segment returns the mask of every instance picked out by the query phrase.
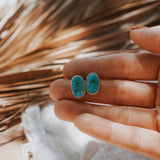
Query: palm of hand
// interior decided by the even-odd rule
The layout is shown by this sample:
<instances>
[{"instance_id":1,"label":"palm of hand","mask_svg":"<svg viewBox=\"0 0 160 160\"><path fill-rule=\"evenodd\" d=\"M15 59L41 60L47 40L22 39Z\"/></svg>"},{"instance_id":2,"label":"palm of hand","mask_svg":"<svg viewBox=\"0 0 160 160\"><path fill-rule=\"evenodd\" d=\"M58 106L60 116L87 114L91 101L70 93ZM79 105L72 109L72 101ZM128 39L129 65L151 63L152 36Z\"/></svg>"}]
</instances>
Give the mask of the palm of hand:
<instances>
[{"instance_id":1,"label":"palm of hand","mask_svg":"<svg viewBox=\"0 0 160 160\"><path fill-rule=\"evenodd\" d=\"M58 117L64 120L70 121L74 121L76 127L77 127L82 131L92 136L107 142L114 144L132 151L146 155L156 159L160 159L160 86L156 83L138 81L138 80L149 81L160 80L159 68L160 64L160 54L144 53L137 54L126 53L122 54L112 55L96 58L91 58L82 60L74 61L65 66L64 70L64 74L67 79L65 80L58 80L53 83L50 88L50 96L57 101L55 108L55 111ZM86 94L82 99L78 100L73 96L71 89L71 84L70 79L75 75L80 75L85 78L89 72L96 72L100 78L100 91L95 95L90 95ZM154 44L160 44L160 39L157 43L157 33L154 32L160 32L156 27L154 28L149 28L149 32L147 28L148 36L146 33L146 29L137 30L131 32L132 39L140 46L153 52L160 53L159 46ZM88 102L111 104L110 106L85 103ZM151 37L148 42L143 40L147 37L145 36ZM148 44L151 42L152 46Z\"/></svg>"}]
</instances>

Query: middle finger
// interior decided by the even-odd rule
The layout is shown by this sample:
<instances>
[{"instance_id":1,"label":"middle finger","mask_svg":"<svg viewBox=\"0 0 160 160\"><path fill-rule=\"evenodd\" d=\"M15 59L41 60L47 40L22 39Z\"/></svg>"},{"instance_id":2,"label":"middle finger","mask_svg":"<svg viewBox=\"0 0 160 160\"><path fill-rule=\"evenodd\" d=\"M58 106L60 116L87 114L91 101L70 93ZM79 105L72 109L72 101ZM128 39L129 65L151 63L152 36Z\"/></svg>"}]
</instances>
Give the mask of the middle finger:
<instances>
[{"instance_id":1,"label":"middle finger","mask_svg":"<svg viewBox=\"0 0 160 160\"><path fill-rule=\"evenodd\" d=\"M100 88L97 94L95 95L90 95L86 93L84 97L80 99L80 100L84 101L100 103L108 104L121 105L131 106L144 107L153 108L155 104L156 88L157 84L139 82L124 80L101 80L100 83ZM60 79L52 83L50 87L50 96L55 100L69 99L78 100L77 98L73 96L71 89L71 81L69 80Z\"/></svg>"}]
</instances>

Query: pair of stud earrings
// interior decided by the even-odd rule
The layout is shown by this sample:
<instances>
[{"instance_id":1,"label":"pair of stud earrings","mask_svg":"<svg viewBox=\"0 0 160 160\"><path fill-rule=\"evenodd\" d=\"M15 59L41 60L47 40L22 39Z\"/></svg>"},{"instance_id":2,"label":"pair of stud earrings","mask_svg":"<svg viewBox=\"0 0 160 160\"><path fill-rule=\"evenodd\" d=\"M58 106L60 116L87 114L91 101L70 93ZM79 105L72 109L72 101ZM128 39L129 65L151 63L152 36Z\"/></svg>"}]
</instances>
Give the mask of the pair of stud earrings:
<instances>
[{"instance_id":1,"label":"pair of stud earrings","mask_svg":"<svg viewBox=\"0 0 160 160\"><path fill-rule=\"evenodd\" d=\"M85 83L82 77L78 75L74 76L72 79L72 83L71 88L72 86L72 91L73 95L77 98L82 98L85 94ZM93 95L94 95L98 92L99 88L99 78L97 74L93 72L89 74L88 75L86 79L86 89L88 93L88 94Z\"/></svg>"}]
</instances>

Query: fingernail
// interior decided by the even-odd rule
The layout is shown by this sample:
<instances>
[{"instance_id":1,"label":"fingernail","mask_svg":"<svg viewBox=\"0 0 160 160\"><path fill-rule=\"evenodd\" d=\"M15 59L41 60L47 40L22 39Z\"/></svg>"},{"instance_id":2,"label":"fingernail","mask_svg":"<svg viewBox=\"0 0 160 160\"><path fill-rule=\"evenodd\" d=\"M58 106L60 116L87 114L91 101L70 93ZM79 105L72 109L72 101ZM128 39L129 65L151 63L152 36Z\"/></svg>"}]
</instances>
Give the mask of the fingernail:
<instances>
[{"instance_id":1,"label":"fingernail","mask_svg":"<svg viewBox=\"0 0 160 160\"><path fill-rule=\"evenodd\" d=\"M131 28L131 30L144 29L149 27L138 25L134 25L136 26L131 26L130 30Z\"/></svg>"}]
</instances>

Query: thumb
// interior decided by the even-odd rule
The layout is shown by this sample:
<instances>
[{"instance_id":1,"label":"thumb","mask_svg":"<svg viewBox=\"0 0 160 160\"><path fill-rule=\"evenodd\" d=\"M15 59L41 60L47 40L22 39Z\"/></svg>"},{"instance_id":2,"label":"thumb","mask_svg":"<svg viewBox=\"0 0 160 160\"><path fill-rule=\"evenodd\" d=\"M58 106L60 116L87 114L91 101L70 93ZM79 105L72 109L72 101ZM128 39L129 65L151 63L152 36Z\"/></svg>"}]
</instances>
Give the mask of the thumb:
<instances>
[{"instance_id":1,"label":"thumb","mask_svg":"<svg viewBox=\"0 0 160 160\"><path fill-rule=\"evenodd\" d=\"M135 43L136 44L142 48L151 52L160 53L160 26L151 27L137 26L133 26L132 28L131 26L131 30L130 34L131 38Z\"/></svg>"}]
</instances>

